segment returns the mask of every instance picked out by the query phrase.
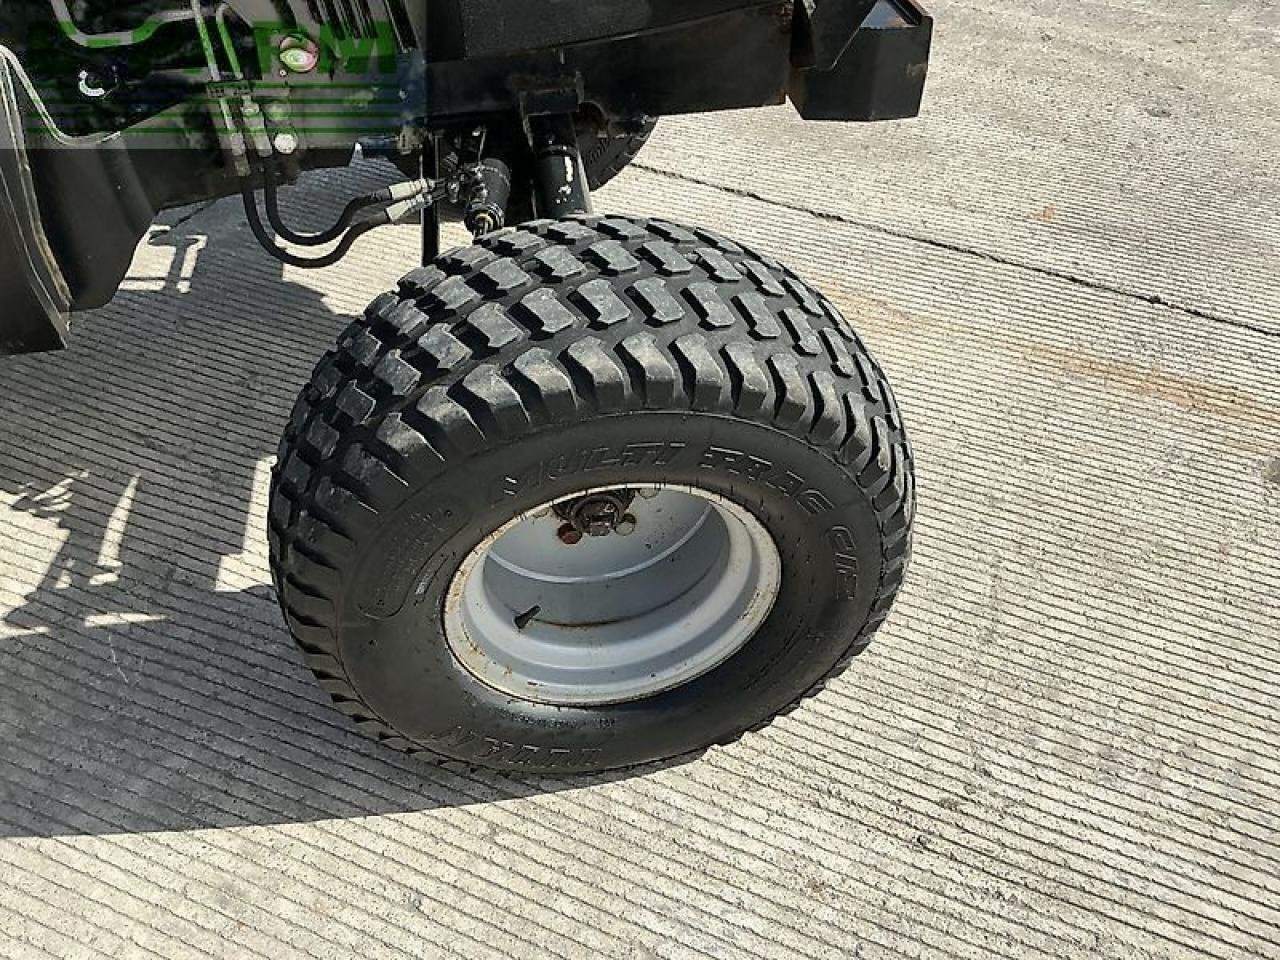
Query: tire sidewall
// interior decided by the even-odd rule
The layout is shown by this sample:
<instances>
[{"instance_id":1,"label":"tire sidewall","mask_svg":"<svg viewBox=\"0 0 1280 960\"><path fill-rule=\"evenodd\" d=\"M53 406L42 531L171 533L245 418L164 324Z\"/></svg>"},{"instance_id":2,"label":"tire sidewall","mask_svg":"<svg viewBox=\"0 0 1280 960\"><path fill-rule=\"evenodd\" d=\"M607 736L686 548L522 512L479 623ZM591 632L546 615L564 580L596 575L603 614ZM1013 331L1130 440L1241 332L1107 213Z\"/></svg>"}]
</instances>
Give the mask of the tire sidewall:
<instances>
[{"instance_id":1,"label":"tire sidewall","mask_svg":"<svg viewBox=\"0 0 1280 960\"><path fill-rule=\"evenodd\" d=\"M715 414L627 413L538 430L453 464L387 513L377 531L363 540L339 605L338 645L351 682L367 705L398 733L438 754L508 769L580 771L624 767L689 753L729 739L792 705L843 661L858 643L879 591L883 543L875 508L846 470L826 453L771 427ZM554 500L601 486L663 483L693 486L733 501L751 512L773 536L783 564L779 597L762 628L728 661L683 686L641 700L607 706L560 707L516 699L478 682L453 656L443 632L445 599L456 571L473 549L512 518Z\"/></svg>"}]
</instances>

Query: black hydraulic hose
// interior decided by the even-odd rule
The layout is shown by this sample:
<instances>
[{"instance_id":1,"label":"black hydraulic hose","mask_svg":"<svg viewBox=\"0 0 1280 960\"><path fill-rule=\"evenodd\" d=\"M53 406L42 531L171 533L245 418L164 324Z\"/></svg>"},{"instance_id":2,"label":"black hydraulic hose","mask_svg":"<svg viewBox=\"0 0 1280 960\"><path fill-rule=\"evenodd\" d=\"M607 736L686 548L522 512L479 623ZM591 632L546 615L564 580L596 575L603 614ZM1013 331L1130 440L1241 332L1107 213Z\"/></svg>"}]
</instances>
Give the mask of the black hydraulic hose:
<instances>
[{"instance_id":1,"label":"black hydraulic hose","mask_svg":"<svg viewBox=\"0 0 1280 960\"><path fill-rule=\"evenodd\" d=\"M377 216L364 221L347 231L333 251L321 256L312 258L298 256L281 247L266 229L259 211L255 192L251 181L246 178L242 183L241 191L249 225L256 238L266 251L278 260L288 265L306 269L318 269L334 265L344 257L359 238L375 228L392 222L390 215L384 211Z\"/></svg>"},{"instance_id":2,"label":"black hydraulic hose","mask_svg":"<svg viewBox=\"0 0 1280 960\"><path fill-rule=\"evenodd\" d=\"M269 222L277 235L290 243L301 246L323 246L338 240L352 224L360 211L369 207L397 200L389 187L375 193L353 199L346 207L333 226L317 234L304 234L293 231L284 223L278 202L278 185L273 165L269 162L263 165L264 201Z\"/></svg>"}]
</instances>

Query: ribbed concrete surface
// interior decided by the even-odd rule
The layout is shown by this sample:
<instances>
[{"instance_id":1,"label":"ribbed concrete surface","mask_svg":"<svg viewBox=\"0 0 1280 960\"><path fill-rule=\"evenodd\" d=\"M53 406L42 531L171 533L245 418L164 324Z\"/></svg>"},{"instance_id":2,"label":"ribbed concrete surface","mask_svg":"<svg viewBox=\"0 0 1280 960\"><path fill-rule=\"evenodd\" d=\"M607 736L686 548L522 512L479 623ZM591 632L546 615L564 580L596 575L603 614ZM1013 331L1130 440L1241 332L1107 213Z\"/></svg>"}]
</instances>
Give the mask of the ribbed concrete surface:
<instances>
[{"instance_id":1,"label":"ribbed concrete surface","mask_svg":"<svg viewBox=\"0 0 1280 960\"><path fill-rule=\"evenodd\" d=\"M938 64L926 121L879 128L801 127L782 110L673 123L601 205L703 222L774 251L839 299L896 380L913 429L922 472L917 558L908 591L876 646L833 689L773 728L685 767L586 782L522 782L445 772L369 747L324 706L294 655L269 598L263 533L265 478L281 424L314 359L353 312L411 264L412 232L382 236L337 272L283 275L254 251L232 207L218 206L150 237L117 304L83 323L73 353L0 365L0 956L9 957L627 957L1280 957L1280 251L1274 159L1280 152L1278 17L1271 3L1046 2L942 2Z\"/></svg>"}]
</instances>

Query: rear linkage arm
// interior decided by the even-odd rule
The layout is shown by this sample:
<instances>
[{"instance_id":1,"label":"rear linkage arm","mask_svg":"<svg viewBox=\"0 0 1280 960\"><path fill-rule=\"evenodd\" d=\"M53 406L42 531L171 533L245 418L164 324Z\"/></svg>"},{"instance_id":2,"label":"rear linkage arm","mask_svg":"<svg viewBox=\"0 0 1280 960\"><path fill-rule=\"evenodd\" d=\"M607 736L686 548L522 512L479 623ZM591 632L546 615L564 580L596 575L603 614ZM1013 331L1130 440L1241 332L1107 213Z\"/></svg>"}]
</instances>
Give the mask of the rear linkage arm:
<instances>
[{"instance_id":1,"label":"rear linkage arm","mask_svg":"<svg viewBox=\"0 0 1280 960\"><path fill-rule=\"evenodd\" d=\"M500 156L486 155L487 129L481 125L454 137L447 171L439 168L445 149L445 136L435 133L429 135L431 149L423 151L424 161L435 168L422 170L422 176L352 199L332 226L317 233L301 233L287 226L279 206L279 160L297 149L297 137L286 129L273 134L224 30L219 29L235 81L226 83L200 1L192 0L192 13L209 66L218 133L239 177L240 189L251 231L264 249L279 261L299 268L324 268L339 262L362 236L377 228L422 217L424 263L439 255L440 205L446 203L463 208L463 222L476 238L504 227L513 186L511 165ZM538 104L536 95L523 101L524 126L533 160L537 213L553 219L591 211L591 198L572 113L547 111L550 104ZM398 138L361 141L356 155L391 156L400 151ZM281 246L280 240L303 248L335 244L327 254L306 257ZM267 222L259 209L256 187L260 176ZM272 116L273 122L287 121L287 116Z\"/></svg>"},{"instance_id":2,"label":"rear linkage arm","mask_svg":"<svg viewBox=\"0 0 1280 960\"><path fill-rule=\"evenodd\" d=\"M456 153L447 172L422 170L424 176L351 199L333 225L317 233L302 233L287 226L279 204L279 158L297 150L296 136L284 130L273 135L224 31L220 31L235 80L226 82L200 0L192 0L192 13L208 63L218 134L239 176L240 189L249 226L263 249L277 260L295 267L313 269L329 267L343 259L361 237L378 227L401 223L420 215L424 233L423 262L431 261L439 254L440 205L446 202L463 208L463 221L476 238L504 227L512 188L511 167L502 158L486 155L487 130L481 125L458 137ZM533 155L538 214L556 219L591 210L591 199L572 114L546 113L525 117L525 129ZM394 142L362 141L356 155L389 155L397 149ZM279 240L304 248L336 244L324 255L306 256L288 250ZM436 166L444 147L442 135L431 135L433 149L422 152ZM257 198L257 179L261 180L266 223Z\"/></svg>"},{"instance_id":3,"label":"rear linkage arm","mask_svg":"<svg viewBox=\"0 0 1280 960\"><path fill-rule=\"evenodd\" d=\"M406 222L420 214L424 231L423 262L433 261L439 252L440 206L445 203L462 208L464 223L476 239L505 226L512 185L512 171L505 159L485 155L486 129L479 126L463 136L448 171L424 170L420 179L399 183L351 200L333 226L316 234L297 233L286 225L279 206L276 149L266 132L250 136L263 184L263 202L274 237L267 230L257 204L253 162L246 158L240 186L249 223L256 238L268 253L285 263L302 268L323 268L342 260L358 239L377 227ZM590 193L571 116L566 115L531 118L529 127L534 156L539 215L556 218L592 211ZM298 246L313 247L338 242L332 251L320 257L301 257L280 246L276 237ZM369 141L360 144L361 155L390 154L390 148L381 143ZM443 151L443 139L436 136L431 150L424 151L424 160L434 161ZM359 218L370 208L379 208L376 213Z\"/></svg>"},{"instance_id":4,"label":"rear linkage arm","mask_svg":"<svg viewBox=\"0 0 1280 960\"><path fill-rule=\"evenodd\" d=\"M327 268L344 258L359 238L379 227L403 222L433 209L442 202L466 203L468 225L480 235L503 225L510 186L510 172L498 161L482 161L485 132L482 127L470 134L461 160L446 178L408 180L350 200L334 224L318 233L302 233L287 226L279 204L280 158L294 153L299 145L296 135L281 128L274 136L225 28L219 22L219 31L234 80L225 77L201 1L192 0L188 18L195 22L209 72L216 131L237 175L248 222L256 239L268 254L287 265L310 269ZM296 246L317 247L337 243L330 252L317 256L302 256L280 245L279 239ZM267 219L264 223L257 196L257 183L260 178ZM287 125L288 114L273 113L271 119L279 128ZM381 144L369 143L366 153L386 152ZM435 224L435 216L423 218Z\"/></svg>"}]
</instances>

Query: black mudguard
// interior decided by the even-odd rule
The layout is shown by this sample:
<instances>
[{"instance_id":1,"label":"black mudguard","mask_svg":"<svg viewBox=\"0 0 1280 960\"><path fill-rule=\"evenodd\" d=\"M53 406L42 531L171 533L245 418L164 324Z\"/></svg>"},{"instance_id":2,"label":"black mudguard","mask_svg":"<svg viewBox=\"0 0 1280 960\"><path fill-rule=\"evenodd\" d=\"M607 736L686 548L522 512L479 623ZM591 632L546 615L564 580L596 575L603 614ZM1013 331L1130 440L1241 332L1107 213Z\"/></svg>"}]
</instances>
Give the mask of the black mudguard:
<instances>
[{"instance_id":1,"label":"black mudguard","mask_svg":"<svg viewBox=\"0 0 1280 960\"><path fill-rule=\"evenodd\" d=\"M214 198L232 191L216 174L216 159L203 150L149 147L147 123L100 142L61 139L41 118L8 62L0 60L0 253L0 356L65 348L71 314L104 306L112 300L127 272L136 248L160 210L182 203Z\"/></svg>"},{"instance_id":2,"label":"black mudguard","mask_svg":"<svg viewBox=\"0 0 1280 960\"><path fill-rule=\"evenodd\" d=\"M0 355L55 349L65 346L72 295L45 233L26 144L24 113L19 105L16 79L8 63L0 59Z\"/></svg>"}]
</instances>

